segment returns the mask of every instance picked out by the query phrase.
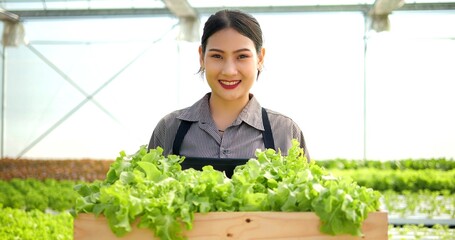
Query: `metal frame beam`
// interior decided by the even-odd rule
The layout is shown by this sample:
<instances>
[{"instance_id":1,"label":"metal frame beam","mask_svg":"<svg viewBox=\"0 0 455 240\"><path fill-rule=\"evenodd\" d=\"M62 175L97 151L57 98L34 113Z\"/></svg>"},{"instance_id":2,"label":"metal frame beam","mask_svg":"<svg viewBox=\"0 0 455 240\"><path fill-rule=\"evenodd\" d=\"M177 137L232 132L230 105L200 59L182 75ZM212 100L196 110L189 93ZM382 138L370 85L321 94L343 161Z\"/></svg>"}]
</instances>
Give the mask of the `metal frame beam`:
<instances>
[{"instance_id":1,"label":"metal frame beam","mask_svg":"<svg viewBox=\"0 0 455 240\"><path fill-rule=\"evenodd\" d=\"M98 9L76 10L41 10L19 11L11 11L20 16L24 19L35 18L73 18L90 17L94 18L105 17L133 17L156 16L172 16L173 14L169 9L163 8L152 8L150 9Z\"/></svg>"},{"instance_id":2,"label":"metal frame beam","mask_svg":"<svg viewBox=\"0 0 455 240\"><path fill-rule=\"evenodd\" d=\"M323 5L301 6L275 6L253 7L239 7L236 9L244 10L250 13L283 13L306 12L362 12L366 13L369 12L373 5L365 4L358 4L356 5ZM413 3L405 4L400 8L394 11L415 11L438 10L455 10L455 1L450 3ZM195 8L201 14L210 14L224 8ZM235 7L229 7L232 8L237 8Z\"/></svg>"},{"instance_id":3,"label":"metal frame beam","mask_svg":"<svg viewBox=\"0 0 455 240\"><path fill-rule=\"evenodd\" d=\"M0 20L3 21L18 22L20 20L18 15L5 10L6 9L0 8Z\"/></svg>"},{"instance_id":4,"label":"metal frame beam","mask_svg":"<svg viewBox=\"0 0 455 240\"><path fill-rule=\"evenodd\" d=\"M76 10L42 10L20 11L9 11L23 18L69 18L92 17L133 17L168 16L175 16L168 8L148 8L138 9L98 9ZM221 7L195 8L196 12L202 15L211 14L221 9L227 8L243 10L252 13L284 13L307 12L350 12L354 11L368 13L372 6L367 4L360 4L358 5L326 5L304 6L266 6L244 7ZM406 11L451 10L455 10L455 2L448 3L409 3L394 11Z\"/></svg>"}]
</instances>

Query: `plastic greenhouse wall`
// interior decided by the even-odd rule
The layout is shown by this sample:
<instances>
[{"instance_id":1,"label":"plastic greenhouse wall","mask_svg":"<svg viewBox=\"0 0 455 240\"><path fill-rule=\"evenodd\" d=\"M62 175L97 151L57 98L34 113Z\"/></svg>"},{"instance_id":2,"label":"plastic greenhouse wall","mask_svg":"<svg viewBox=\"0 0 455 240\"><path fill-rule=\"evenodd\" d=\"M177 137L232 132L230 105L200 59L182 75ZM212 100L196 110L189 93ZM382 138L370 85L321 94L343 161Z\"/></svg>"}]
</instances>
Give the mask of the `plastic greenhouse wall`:
<instances>
[{"instance_id":1,"label":"plastic greenhouse wall","mask_svg":"<svg viewBox=\"0 0 455 240\"><path fill-rule=\"evenodd\" d=\"M311 156L315 159L329 159L334 158L387 160L409 158L455 157L454 67L455 57L455 11L437 12L398 12L391 16L392 31L380 33L366 31L364 15L355 12L323 13L255 14L263 28L266 51L265 68L252 90L263 106L285 114L295 120L303 130ZM23 22L29 44L2 49L4 69L4 109L3 156L15 158L89 158L114 159L122 149L131 154L141 145L147 144L154 127L161 117L176 109L189 106L209 90L204 79L197 74L199 63L197 50L199 43L175 41L178 31L175 18L152 17L148 18L120 18L41 20L31 20Z\"/></svg>"}]
</instances>

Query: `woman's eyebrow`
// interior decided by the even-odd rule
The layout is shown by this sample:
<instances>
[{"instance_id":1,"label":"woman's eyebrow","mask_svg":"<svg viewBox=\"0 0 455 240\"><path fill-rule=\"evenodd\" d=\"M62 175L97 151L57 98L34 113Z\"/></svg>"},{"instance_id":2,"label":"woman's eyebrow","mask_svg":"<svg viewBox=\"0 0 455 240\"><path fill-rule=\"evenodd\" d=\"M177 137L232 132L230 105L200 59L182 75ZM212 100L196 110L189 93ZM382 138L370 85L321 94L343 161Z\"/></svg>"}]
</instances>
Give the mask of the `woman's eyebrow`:
<instances>
[{"instance_id":1,"label":"woman's eyebrow","mask_svg":"<svg viewBox=\"0 0 455 240\"><path fill-rule=\"evenodd\" d=\"M235 50L234 53L243 52L243 51L247 51L251 52L252 51L248 48L240 48L242 49ZM212 48L207 51L212 51L217 52L224 53L224 51L220 49Z\"/></svg>"}]
</instances>

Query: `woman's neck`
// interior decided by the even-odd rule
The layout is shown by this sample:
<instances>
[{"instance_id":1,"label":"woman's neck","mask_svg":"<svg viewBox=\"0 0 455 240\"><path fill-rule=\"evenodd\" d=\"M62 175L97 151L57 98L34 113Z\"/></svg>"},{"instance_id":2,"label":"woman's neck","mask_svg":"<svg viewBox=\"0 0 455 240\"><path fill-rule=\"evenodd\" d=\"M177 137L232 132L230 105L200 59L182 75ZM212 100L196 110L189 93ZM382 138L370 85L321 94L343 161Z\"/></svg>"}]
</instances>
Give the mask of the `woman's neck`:
<instances>
[{"instance_id":1,"label":"woman's neck","mask_svg":"<svg viewBox=\"0 0 455 240\"><path fill-rule=\"evenodd\" d=\"M217 97L212 95L209 100L209 103L212 117L218 129L223 131L233 123L237 118L243 109L247 104L249 100L249 96L248 95L244 98L232 101L226 101Z\"/></svg>"}]
</instances>

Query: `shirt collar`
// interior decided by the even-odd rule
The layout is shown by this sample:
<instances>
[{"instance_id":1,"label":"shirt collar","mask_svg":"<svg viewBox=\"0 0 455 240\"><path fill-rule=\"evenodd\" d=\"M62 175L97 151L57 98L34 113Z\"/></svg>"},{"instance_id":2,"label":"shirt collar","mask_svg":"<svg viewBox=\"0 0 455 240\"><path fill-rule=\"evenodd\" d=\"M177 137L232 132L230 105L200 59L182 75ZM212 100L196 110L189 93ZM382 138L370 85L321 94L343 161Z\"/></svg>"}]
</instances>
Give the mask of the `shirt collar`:
<instances>
[{"instance_id":1,"label":"shirt collar","mask_svg":"<svg viewBox=\"0 0 455 240\"><path fill-rule=\"evenodd\" d=\"M243 122L259 130L264 131L262 119L262 109L259 103L252 93L250 95L250 100L239 115L237 119L234 121L233 125L239 125ZM212 93L207 93L198 101L181 113L178 118L182 120L194 122L200 121L201 122L213 122L210 112L209 102L210 94Z\"/></svg>"},{"instance_id":2,"label":"shirt collar","mask_svg":"<svg viewBox=\"0 0 455 240\"><path fill-rule=\"evenodd\" d=\"M263 123L262 118L262 113L261 111L262 109L259 103L252 93L251 95L250 93L250 99L249 101L242 111L239 116L236 120L234 124L236 125L241 123L242 121L251 126L259 130L264 131Z\"/></svg>"},{"instance_id":3,"label":"shirt collar","mask_svg":"<svg viewBox=\"0 0 455 240\"><path fill-rule=\"evenodd\" d=\"M211 118L209 103L210 93L207 93L199 100L191 106L187 108L183 111L181 113L177 118L182 120L194 122L200 121L201 122L207 122L212 121Z\"/></svg>"}]
</instances>

